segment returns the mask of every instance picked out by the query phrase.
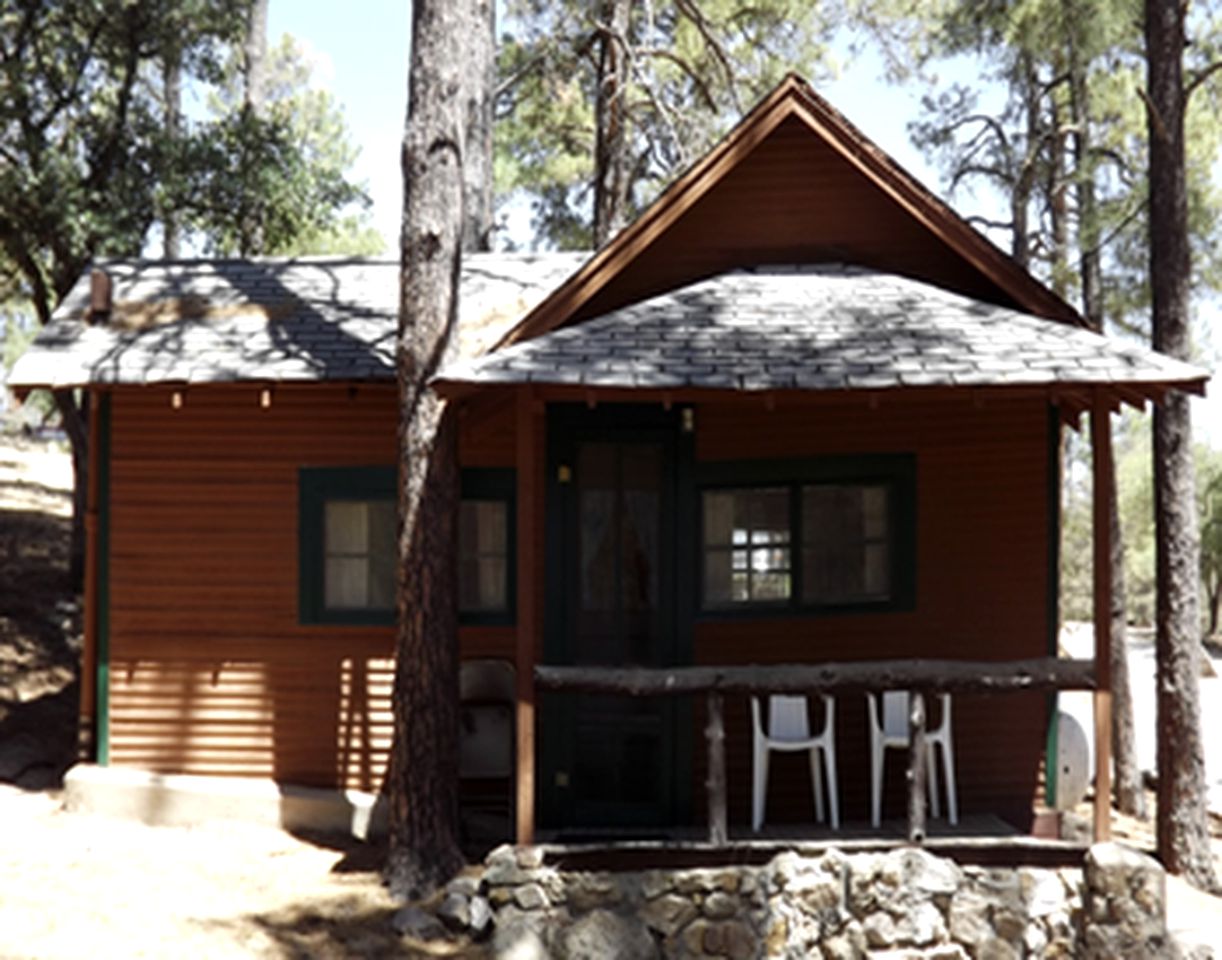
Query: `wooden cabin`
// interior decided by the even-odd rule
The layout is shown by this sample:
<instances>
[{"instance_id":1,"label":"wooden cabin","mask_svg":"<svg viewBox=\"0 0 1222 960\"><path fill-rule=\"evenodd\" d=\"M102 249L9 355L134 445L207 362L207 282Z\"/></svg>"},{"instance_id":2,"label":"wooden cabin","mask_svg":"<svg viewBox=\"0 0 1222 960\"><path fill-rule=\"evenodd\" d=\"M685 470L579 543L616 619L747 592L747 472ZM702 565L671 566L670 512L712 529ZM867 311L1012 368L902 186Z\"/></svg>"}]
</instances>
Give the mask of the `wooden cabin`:
<instances>
[{"instance_id":1,"label":"wooden cabin","mask_svg":"<svg viewBox=\"0 0 1222 960\"><path fill-rule=\"evenodd\" d=\"M1030 829L1047 742L1056 663L1061 428L1089 412L1104 466L1109 412L1205 385L1205 371L1087 331L1081 317L890 160L798 78L790 77L596 256L478 254L463 259L461 343L434 383L460 419L459 647L464 661L500 661L507 674L517 838L627 828L646 833L705 822L706 753L704 696L625 696L540 688L541 665L691 678L695 667L865 665L882 690L897 663L993 663L1014 681L1003 693L955 692L953 720L959 807ZM285 783L378 791L389 745L393 636L396 264L357 259L109 263L79 284L11 376L14 387L86 388L91 401L90 561L83 711L94 725L97 763L159 771L266 777ZM871 777L864 682L828 684L789 668L797 688L834 691L840 809L843 821L868 821ZM749 698L726 680L723 759L731 828L748 824L752 773ZM776 760L767 797L770 823L812 819L808 767ZM902 757L887 767L884 815L900 817L905 795ZM1049 682L1022 684L1018 662L1048 666ZM1088 672L1103 706L1109 684L1102 655ZM1106 598L1106 563L1097 572L1097 593Z\"/></svg>"}]
</instances>

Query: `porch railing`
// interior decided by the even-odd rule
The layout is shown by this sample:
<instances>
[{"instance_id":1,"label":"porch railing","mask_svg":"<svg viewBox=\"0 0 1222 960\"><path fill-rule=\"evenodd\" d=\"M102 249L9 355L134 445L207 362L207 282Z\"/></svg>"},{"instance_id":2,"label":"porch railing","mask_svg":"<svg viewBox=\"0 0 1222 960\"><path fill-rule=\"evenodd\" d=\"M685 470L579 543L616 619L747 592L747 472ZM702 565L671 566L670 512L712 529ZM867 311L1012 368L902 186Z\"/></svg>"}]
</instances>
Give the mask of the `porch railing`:
<instances>
[{"instance_id":1,"label":"porch railing","mask_svg":"<svg viewBox=\"0 0 1222 960\"><path fill-rule=\"evenodd\" d=\"M926 831L925 798L925 695L940 693L996 694L1042 690L1092 690L1096 688L1096 662L1049 657L1006 661L927 660L889 660L810 664L669 667L663 668L536 665L533 673L539 689L641 697L707 695L707 722L705 733L708 755L707 801L709 842L720 847L728 842L723 699L726 694L765 695L776 693L809 695L890 690L910 690L909 745L907 768L907 839L916 845L924 842Z\"/></svg>"}]
</instances>

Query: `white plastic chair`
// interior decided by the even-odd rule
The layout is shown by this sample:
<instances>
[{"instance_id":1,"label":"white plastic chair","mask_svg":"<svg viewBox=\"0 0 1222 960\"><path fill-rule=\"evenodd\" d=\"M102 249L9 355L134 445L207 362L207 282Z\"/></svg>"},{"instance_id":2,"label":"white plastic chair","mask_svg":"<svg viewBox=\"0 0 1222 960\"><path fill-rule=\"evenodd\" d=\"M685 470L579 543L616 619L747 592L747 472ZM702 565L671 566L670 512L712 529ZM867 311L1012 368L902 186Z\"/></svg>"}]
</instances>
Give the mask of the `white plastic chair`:
<instances>
[{"instance_id":1,"label":"white plastic chair","mask_svg":"<svg viewBox=\"0 0 1222 960\"><path fill-rule=\"evenodd\" d=\"M901 747L907 750L909 743L909 693L905 691L888 691L883 693L882 717L880 722L877 694L867 693L872 759L872 825L876 828L880 826L884 752L889 747ZM939 694L941 714L938 726L926 730L926 780L933 816L941 816L934 753L935 746L940 746L943 771L946 786L949 823L957 824L958 818L951 721L951 703L950 694Z\"/></svg>"},{"instance_id":2,"label":"white plastic chair","mask_svg":"<svg viewBox=\"0 0 1222 960\"><path fill-rule=\"evenodd\" d=\"M821 823L824 819L820 752L826 772L831 821L831 826L838 829L840 824L836 773L834 699L830 696L822 696L825 721L821 732L813 737L810 732L806 696L771 695L768 699L769 706L767 731L762 727L760 697L752 697L753 737L753 784L752 827L757 833L763 824L768 771L768 756L770 751L809 751L816 816Z\"/></svg>"}]
</instances>

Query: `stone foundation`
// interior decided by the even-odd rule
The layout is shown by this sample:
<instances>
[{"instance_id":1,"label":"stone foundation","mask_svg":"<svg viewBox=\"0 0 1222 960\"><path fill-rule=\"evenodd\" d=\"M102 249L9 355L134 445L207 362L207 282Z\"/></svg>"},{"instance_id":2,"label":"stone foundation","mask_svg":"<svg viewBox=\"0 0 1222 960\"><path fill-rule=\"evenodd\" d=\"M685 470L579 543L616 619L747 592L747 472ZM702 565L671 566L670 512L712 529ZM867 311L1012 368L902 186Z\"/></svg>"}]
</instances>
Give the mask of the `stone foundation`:
<instances>
[{"instance_id":1,"label":"stone foundation","mask_svg":"<svg viewBox=\"0 0 1222 960\"><path fill-rule=\"evenodd\" d=\"M545 863L539 849L502 847L489 854L481 878L463 877L447 893L442 919L454 928L457 918L481 917L472 934L491 938L492 955L520 960L551 958L735 958L889 958L893 960L956 960L960 958L1173 957L1166 938L1164 878L1155 860L1109 843L1091 849L1084 869L996 868L961 866L917 848L847 855L833 849L815 856L783 851L765 865L626 872L563 872Z\"/></svg>"}]
</instances>

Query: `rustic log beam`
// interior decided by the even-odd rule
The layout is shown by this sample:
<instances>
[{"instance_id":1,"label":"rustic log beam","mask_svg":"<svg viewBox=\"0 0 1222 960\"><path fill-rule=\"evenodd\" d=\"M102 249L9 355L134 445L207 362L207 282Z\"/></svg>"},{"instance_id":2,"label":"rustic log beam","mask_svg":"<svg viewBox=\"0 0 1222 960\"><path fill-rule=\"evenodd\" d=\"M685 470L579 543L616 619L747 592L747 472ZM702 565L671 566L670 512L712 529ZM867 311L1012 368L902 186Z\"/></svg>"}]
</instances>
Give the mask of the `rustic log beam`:
<instances>
[{"instance_id":1,"label":"rustic log beam","mask_svg":"<svg viewBox=\"0 0 1222 960\"><path fill-rule=\"evenodd\" d=\"M743 694L766 693L806 694L893 689L920 689L927 693L970 693L983 694L1056 689L1095 689L1095 661L1045 657L1005 661L924 660L889 660L803 664L698 666L655 668L538 665L533 669L537 685L546 689L637 696L676 696L711 692Z\"/></svg>"},{"instance_id":2,"label":"rustic log beam","mask_svg":"<svg viewBox=\"0 0 1222 960\"><path fill-rule=\"evenodd\" d=\"M911 844L923 845L926 835L926 720L924 696L921 692L913 690L909 696L909 741L907 775L908 796L907 813L907 839Z\"/></svg>"},{"instance_id":3,"label":"rustic log beam","mask_svg":"<svg viewBox=\"0 0 1222 960\"><path fill-rule=\"evenodd\" d=\"M1093 473L1093 520L1094 634L1096 681L1094 697L1095 756L1094 842L1108 841L1111 835L1112 695L1111 658L1111 607L1112 603L1110 503L1114 476L1109 409L1102 391L1091 411L1091 438Z\"/></svg>"},{"instance_id":4,"label":"rustic log beam","mask_svg":"<svg viewBox=\"0 0 1222 960\"><path fill-rule=\"evenodd\" d=\"M705 730L708 754L708 775L707 779L708 819L709 842L716 846L724 846L728 841L725 753L725 738L723 698L720 693L711 690L707 697L707 725Z\"/></svg>"}]
</instances>

